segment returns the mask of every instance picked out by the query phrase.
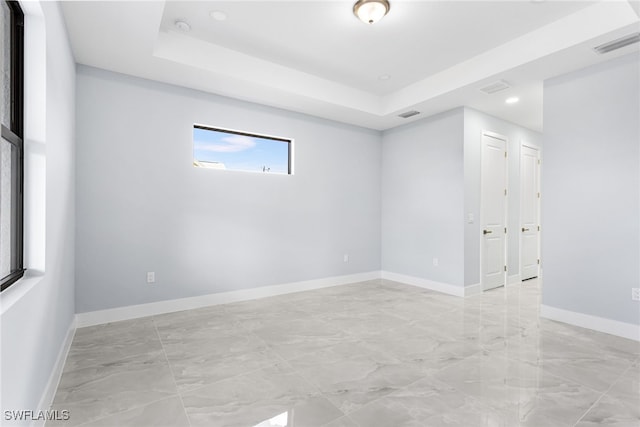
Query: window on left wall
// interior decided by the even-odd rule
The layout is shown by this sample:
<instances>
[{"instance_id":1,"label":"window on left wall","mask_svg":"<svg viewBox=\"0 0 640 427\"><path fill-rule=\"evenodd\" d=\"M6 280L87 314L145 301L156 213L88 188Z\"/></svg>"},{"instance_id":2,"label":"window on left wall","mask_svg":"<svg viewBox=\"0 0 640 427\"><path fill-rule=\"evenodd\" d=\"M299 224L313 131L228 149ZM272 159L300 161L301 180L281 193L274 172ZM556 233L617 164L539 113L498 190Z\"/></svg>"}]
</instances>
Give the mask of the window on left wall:
<instances>
[{"instance_id":1,"label":"window on left wall","mask_svg":"<svg viewBox=\"0 0 640 427\"><path fill-rule=\"evenodd\" d=\"M17 1L4 1L0 2L0 42L1 46L0 59L0 84L1 96L0 111L1 127L0 150L0 285L2 292L24 275L23 260L23 119L24 75L23 71L24 43L24 15Z\"/></svg>"}]
</instances>

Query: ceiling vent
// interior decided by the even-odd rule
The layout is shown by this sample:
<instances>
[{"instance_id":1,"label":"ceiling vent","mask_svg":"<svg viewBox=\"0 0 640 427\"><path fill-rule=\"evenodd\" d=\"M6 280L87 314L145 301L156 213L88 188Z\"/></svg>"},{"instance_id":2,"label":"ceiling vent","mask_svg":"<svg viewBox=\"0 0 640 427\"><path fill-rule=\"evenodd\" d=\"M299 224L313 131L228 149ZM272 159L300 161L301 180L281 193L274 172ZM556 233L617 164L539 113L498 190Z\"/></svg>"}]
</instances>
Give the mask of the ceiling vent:
<instances>
[{"instance_id":1,"label":"ceiling vent","mask_svg":"<svg viewBox=\"0 0 640 427\"><path fill-rule=\"evenodd\" d=\"M405 118L405 119L419 114L421 113L415 110L411 110L409 111L408 111L398 115L398 117Z\"/></svg>"},{"instance_id":2,"label":"ceiling vent","mask_svg":"<svg viewBox=\"0 0 640 427\"><path fill-rule=\"evenodd\" d=\"M507 82L503 80L498 81L490 84L484 87L480 88L480 92L481 91L487 94L491 94L499 92L507 89L511 87L510 86Z\"/></svg>"},{"instance_id":3,"label":"ceiling vent","mask_svg":"<svg viewBox=\"0 0 640 427\"><path fill-rule=\"evenodd\" d=\"M626 36L598 46L594 47L594 50L599 54L604 54L621 48L638 42L640 41L640 33L634 33Z\"/></svg>"}]
</instances>

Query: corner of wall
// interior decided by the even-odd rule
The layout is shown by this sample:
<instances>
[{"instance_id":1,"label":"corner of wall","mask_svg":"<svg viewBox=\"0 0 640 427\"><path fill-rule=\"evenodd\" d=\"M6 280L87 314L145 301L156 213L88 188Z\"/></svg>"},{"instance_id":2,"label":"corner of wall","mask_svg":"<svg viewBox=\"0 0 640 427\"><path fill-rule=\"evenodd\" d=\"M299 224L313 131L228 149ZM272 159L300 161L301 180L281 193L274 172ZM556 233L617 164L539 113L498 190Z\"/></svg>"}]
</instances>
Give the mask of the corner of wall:
<instances>
[{"instance_id":1,"label":"corner of wall","mask_svg":"<svg viewBox=\"0 0 640 427\"><path fill-rule=\"evenodd\" d=\"M2 339L2 410L37 410L48 409L74 332L74 233L75 203L74 166L75 65L59 3L22 1L21 5L25 14L25 223L25 264L28 274L9 289L14 296L10 307L2 307ZM2 293L3 304L7 302L8 294Z\"/></svg>"}]
</instances>

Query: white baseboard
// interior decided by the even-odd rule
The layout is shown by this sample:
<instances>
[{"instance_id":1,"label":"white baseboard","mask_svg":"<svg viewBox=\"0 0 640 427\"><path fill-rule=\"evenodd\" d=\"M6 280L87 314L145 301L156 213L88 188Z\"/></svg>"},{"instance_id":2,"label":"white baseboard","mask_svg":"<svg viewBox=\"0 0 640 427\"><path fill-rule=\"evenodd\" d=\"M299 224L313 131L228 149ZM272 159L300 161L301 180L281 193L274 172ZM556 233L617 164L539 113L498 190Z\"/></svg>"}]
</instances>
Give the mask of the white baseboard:
<instances>
[{"instance_id":1,"label":"white baseboard","mask_svg":"<svg viewBox=\"0 0 640 427\"><path fill-rule=\"evenodd\" d=\"M285 284L268 286L218 293L186 298L161 301L150 303L82 313L76 315L77 327L83 327L131 319L222 304L255 299L328 287L376 279L380 278L380 271L373 271L357 274L331 277Z\"/></svg>"},{"instance_id":2,"label":"white baseboard","mask_svg":"<svg viewBox=\"0 0 640 427\"><path fill-rule=\"evenodd\" d=\"M386 271L382 271L381 274L382 279L390 280L407 284L447 294L461 297L465 296L465 289L463 286L459 286L443 283L421 278Z\"/></svg>"},{"instance_id":3,"label":"white baseboard","mask_svg":"<svg viewBox=\"0 0 640 427\"><path fill-rule=\"evenodd\" d=\"M482 292L482 288L480 283L476 283L478 284L469 285L464 287L464 297L468 297L481 294Z\"/></svg>"},{"instance_id":4,"label":"white baseboard","mask_svg":"<svg viewBox=\"0 0 640 427\"><path fill-rule=\"evenodd\" d=\"M64 367L76 330L76 319L74 318L69 326L68 330L46 386L39 403L38 407L40 411L46 411L50 408L60 381ZM34 420L31 425L33 427L39 427L44 426L46 420Z\"/></svg>"},{"instance_id":5,"label":"white baseboard","mask_svg":"<svg viewBox=\"0 0 640 427\"><path fill-rule=\"evenodd\" d=\"M590 315L561 309L545 305L540 305L540 316L552 320L558 321L569 324L602 332L637 341L640 341L640 325L632 324L609 319Z\"/></svg>"},{"instance_id":6,"label":"white baseboard","mask_svg":"<svg viewBox=\"0 0 640 427\"><path fill-rule=\"evenodd\" d=\"M516 275L512 275L508 276L507 281L507 285L512 285L519 284L522 282L520 274L514 274Z\"/></svg>"}]
</instances>

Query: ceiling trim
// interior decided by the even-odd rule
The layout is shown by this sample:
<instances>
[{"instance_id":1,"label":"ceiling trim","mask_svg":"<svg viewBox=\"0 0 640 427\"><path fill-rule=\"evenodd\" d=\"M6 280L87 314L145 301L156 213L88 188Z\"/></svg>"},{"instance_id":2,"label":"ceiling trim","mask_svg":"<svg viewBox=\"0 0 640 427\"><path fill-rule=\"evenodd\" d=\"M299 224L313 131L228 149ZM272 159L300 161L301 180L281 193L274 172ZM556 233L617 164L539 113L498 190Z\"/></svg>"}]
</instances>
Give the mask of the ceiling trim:
<instances>
[{"instance_id":1,"label":"ceiling trim","mask_svg":"<svg viewBox=\"0 0 640 427\"><path fill-rule=\"evenodd\" d=\"M149 79L379 130L391 128L433 114L461 106L468 106L535 130L542 130L542 81L547 78L610 59L616 56L640 50L637 45L606 55L596 56L591 48L596 41L605 42L612 36L624 36L623 31L639 27L640 21L635 3L624 0L603 0L582 8L575 12L386 95L379 95L271 61L253 56L173 30L160 30L166 2L64 2L62 6L77 62L87 65ZM507 80L512 88L503 93L488 95L479 92L480 86L501 79ZM509 96L527 94L516 107L505 107L502 99L508 92ZM403 120L398 114L415 109L423 114Z\"/></svg>"}]
</instances>

